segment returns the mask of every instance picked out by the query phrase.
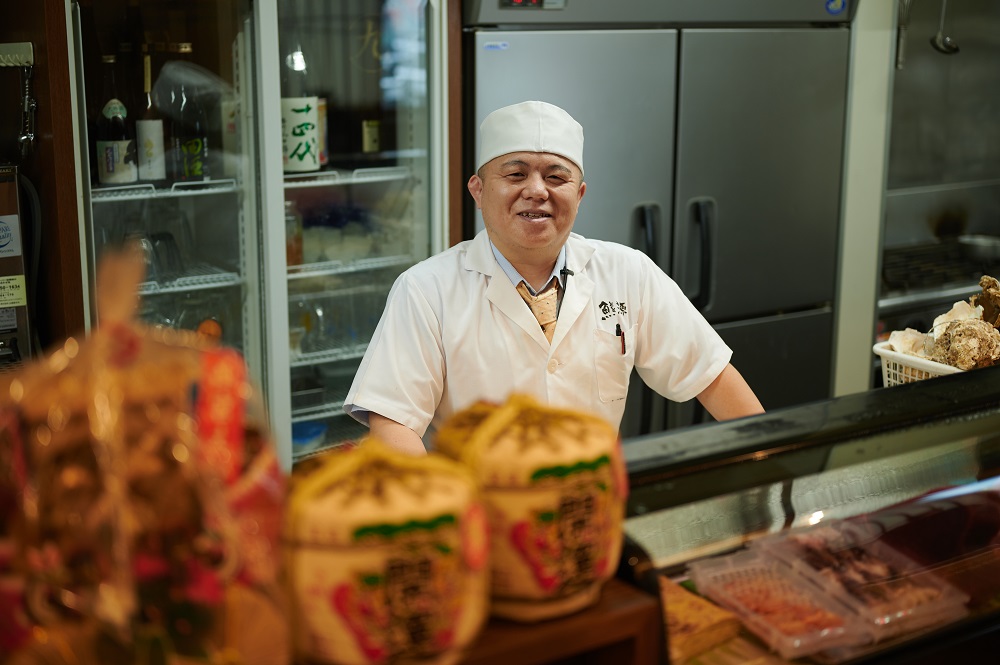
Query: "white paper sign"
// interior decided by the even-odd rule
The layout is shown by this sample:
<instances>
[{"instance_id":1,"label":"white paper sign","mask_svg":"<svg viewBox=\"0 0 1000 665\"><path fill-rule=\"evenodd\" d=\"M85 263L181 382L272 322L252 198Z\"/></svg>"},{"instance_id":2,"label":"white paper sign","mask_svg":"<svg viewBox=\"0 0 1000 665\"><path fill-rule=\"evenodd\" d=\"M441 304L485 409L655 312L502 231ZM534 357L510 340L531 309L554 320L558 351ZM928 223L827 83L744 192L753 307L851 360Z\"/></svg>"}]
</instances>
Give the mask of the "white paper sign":
<instances>
[{"instance_id":1,"label":"white paper sign","mask_svg":"<svg viewBox=\"0 0 1000 665\"><path fill-rule=\"evenodd\" d=\"M22 247L20 231L20 227L17 215L0 215L0 257L14 257L21 256L22 252Z\"/></svg>"},{"instance_id":2,"label":"white paper sign","mask_svg":"<svg viewBox=\"0 0 1000 665\"><path fill-rule=\"evenodd\" d=\"M0 276L0 307L13 307L26 306L27 302L27 295L24 275L15 275L11 276Z\"/></svg>"}]
</instances>

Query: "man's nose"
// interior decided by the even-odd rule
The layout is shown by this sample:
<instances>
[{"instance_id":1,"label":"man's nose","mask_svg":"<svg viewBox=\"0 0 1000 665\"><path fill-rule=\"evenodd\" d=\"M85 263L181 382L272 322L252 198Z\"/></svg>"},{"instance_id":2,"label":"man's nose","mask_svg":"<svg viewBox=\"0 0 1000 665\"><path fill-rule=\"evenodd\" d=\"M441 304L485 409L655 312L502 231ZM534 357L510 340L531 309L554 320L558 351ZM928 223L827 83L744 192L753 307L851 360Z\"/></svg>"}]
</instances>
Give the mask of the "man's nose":
<instances>
[{"instance_id":1,"label":"man's nose","mask_svg":"<svg viewBox=\"0 0 1000 665\"><path fill-rule=\"evenodd\" d=\"M548 192L543 175L539 173L529 174L524 182L524 186L522 190L522 196L526 198L547 198Z\"/></svg>"}]
</instances>

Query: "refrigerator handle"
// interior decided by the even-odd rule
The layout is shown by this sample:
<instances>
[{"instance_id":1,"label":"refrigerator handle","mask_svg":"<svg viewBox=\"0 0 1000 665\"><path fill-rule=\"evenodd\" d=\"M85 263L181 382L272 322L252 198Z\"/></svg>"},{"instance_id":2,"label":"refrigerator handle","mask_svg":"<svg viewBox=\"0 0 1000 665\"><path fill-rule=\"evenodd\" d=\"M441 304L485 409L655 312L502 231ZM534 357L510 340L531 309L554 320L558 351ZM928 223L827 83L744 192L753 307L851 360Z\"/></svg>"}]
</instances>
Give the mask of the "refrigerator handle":
<instances>
[{"instance_id":1,"label":"refrigerator handle","mask_svg":"<svg viewBox=\"0 0 1000 665\"><path fill-rule=\"evenodd\" d=\"M660 264L656 241L656 217L660 207L654 203L642 203L633 208L633 219L638 218L639 237L635 239L638 248L656 264ZM640 394L639 407L639 434L648 434L653 431L653 389L643 383Z\"/></svg>"},{"instance_id":2,"label":"refrigerator handle","mask_svg":"<svg viewBox=\"0 0 1000 665\"><path fill-rule=\"evenodd\" d=\"M658 206L654 204L642 204L637 206L635 210L637 214L642 246L641 250L655 263L659 265L658 256L656 230L656 215ZM649 434L653 429L653 390L643 382L641 393L639 420L639 435Z\"/></svg>"},{"instance_id":3,"label":"refrigerator handle","mask_svg":"<svg viewBox=\"0 0 1000 665\"><path fill-rule=\"evenodd\" d=\"M691 298L692 303L697 309L702 310L709 304L712 269L712 239L711 234L712 220L715 204L714 200L707 198L698 198L691 201L689 205L693 222L699 226L700 240L700 260L699 279L697 295Z\"/></svg>"},{"instance_id":4,"label":"refrigerator handle","mask_svg":"<svg viewBox=\"0 0 1000 665\"><path fill-rule=\"evenodd\" d=\"M636 207L639 220L639 227L642 237L644 247L641 249L653 262L659 264L656 237L656 212L657 206L654 204L643 204Z\"/></svg>"}]
</instances>

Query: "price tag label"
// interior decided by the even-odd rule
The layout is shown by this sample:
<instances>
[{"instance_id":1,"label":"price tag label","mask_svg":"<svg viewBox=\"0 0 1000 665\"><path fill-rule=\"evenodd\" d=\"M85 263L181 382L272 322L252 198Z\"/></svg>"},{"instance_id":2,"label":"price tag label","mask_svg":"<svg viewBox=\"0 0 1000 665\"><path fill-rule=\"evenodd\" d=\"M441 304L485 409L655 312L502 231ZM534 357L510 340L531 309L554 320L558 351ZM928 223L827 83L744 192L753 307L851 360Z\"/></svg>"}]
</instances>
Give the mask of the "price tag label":
<instances>
[{"instance_id":1,"label":"price tag label","mask_svg":"<svg viewBox=\"0 0 1000 665\"><path fill-rule=\"evenodd\" d=\"M17 275L13 276L0 276L0 307L10 307L27 306L27 301L25 279L24 275Z\"/></svg>"}]
</instances>

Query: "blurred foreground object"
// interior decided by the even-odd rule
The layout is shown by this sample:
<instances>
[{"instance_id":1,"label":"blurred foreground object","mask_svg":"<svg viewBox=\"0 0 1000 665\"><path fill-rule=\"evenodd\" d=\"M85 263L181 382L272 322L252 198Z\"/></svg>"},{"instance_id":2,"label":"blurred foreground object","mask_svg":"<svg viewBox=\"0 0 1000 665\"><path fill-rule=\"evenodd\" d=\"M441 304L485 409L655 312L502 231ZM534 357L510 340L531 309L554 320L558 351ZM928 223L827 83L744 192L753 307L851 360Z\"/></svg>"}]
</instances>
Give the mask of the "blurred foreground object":
<instances>
[{"instance_id":1,"label":"blurred foreground object","mask_svg":"<svg viewBox=\"0 0 1000 665\"><path fill-rule=\"evenodd\" d=\"M454 415L437 434L435 449L468 465L482 488L490 527L492 582L491 613L498 617L528 622L561 616L587 607L598 600L602 584L616 571L622 542L622 527L628 483L618 432L602 419L582 412L547 407L524 395L513 395L501 406L479 403Z\"/></svg>"},{"instance_id":2,"label":"blurred foreground object","mask_svg":"<svg viewBox=\"0 0 1000 665\"><path fill-rule=\"evenodd\" d=\"M658 580L664 609L670 657L671 663L682 663L723 643L738 635L741 629L741 623L735 614L716 605L680 585L664 575L660 575Z\"/></svg>"},{"instance_id":3,"label":"blurred foreground object","mask_svg":"<svg viewBox=\"0 0 1000 665\"><path fill-rule=\"evenodd\" d=\"M414 457L395 452L376 439L368 437L359 447L315 457L323 461L293 483L283 537L293 608L291 615L296 657L309 662L342 665L413 662L434 664L458 662L463 649L471 644L486 620L489 584L487 529L479 492L469 473L460 465L439 456Z\"/></svg>"},{"instance_id":4,"label":"blurred foreground object","mask_svg":"<svg viewBox=\"0 0 1000 665\"><path fill-rule=\"evenodd\" d=\"M290 654L278 554L285 481L275 456L262 405L247 379L244 361L235 351L211 344L192 332L146 328L134 321L137 287L143 277L141 254L131 247L121 254L106 255L98 272L97 297L101 326L82 342L70 337L60 348L0 384L0 505L10 557L3 574L10 596L0 609L0 625L17 625L21 630L0 631L0 653L12 653L9 664L166 663L287 664Z\"/></svg>"}]
</instances>

